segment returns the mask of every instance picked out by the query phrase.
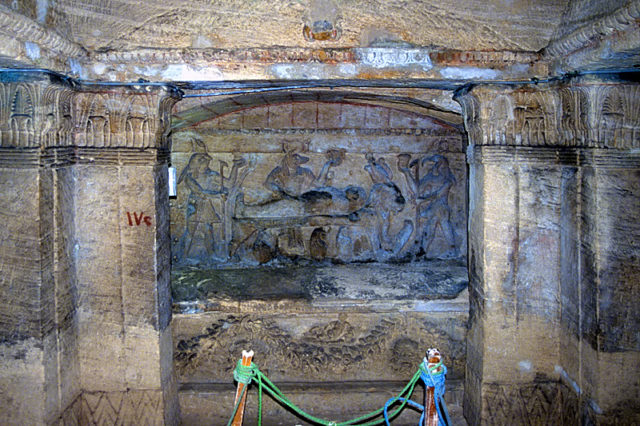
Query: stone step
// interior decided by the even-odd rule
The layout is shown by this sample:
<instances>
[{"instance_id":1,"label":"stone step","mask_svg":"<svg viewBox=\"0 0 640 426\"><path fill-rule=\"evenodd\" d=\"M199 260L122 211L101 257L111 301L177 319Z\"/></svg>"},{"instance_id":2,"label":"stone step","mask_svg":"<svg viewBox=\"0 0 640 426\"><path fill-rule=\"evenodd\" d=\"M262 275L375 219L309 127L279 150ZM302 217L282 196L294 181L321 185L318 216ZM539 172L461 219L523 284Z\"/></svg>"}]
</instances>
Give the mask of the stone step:
<instances>
[{"instance_id":1,"label":"stone step","mask_svg":"<svg viewBox=\"0 0 640 426\"><path fill-rule=\"evenodd\" d=\"M407 382L360 382L320 382L313 383L289 382L276 384L287 397L299 407L315 417L336 421L344 421L370 412L384 406L385 402L399 393ZM191 426L206 425L225 425L232 413L235 393L235 385L228 383L215 383L197 384L192 383L181 385L179 394L182 424ZM266 426L287 425L304 425L311 424L295 416L291 412L274 402L266 393L263 397L262 424ZM446 382L447 390L445 397L453 426L467 426L462 414L463 382L459 379ZM247 399L244 426L257 425L258 399L257 385L251 385ZM417 426L420 415L416 409L406 408L391 424L395 426ZM421 404L424 394L424 388L421 383L416 386L412 399Z\"/></svg>"}]
</instances>

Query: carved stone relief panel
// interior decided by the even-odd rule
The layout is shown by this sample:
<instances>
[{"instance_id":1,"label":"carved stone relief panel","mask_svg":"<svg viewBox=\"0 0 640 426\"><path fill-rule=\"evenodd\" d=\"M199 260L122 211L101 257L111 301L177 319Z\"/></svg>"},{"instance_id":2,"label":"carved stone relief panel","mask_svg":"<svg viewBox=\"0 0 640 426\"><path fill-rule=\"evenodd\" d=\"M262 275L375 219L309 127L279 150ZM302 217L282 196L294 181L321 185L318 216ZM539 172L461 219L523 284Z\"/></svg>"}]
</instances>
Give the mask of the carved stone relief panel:
<instances>
[{"instance_id":1,"label":"carved stone relief panel","mask_svg":"<svg viewBox=\"0 0 640 426\"><path fill-rule=\"evenodd\" d=\"M412 376L428 347L436 346L445 354L449 379L459 379L464 376L466 320L466 312L450 312L439 315L431 313L344 313L326 312L286 313L266 315L262 312L235 315L223 313L211 313L204 315L177 315L173 322L175 366L179 382L226 382L231 376L239 354L249 346L260 356L254 360L273 381L288 381L397 380Z\"/></svg>"},{"instance_id":2,"label":"carved stone relief panel","mask_svg":"<svg viewBox=\"0 0 640 426\"><path fill-rule=\"evenodd\" d=\"M319 122L317 104L306 103L257 108L248 113L237 113L173 135L172 163L178 170L178 195L172 205L172 229L174 261L179 265L261 264L284 261L408 261L424 258L462 258L466 251L466 169L462 152L462 134L419 114L400 113L379 107L344 106L337 117L326 114L327 127ZM270 116L270 127L245 129L243 123L256 123L274 111L285 114L286 120ZM353 128L366 115L366 120Z\"/></svg>"}]
</instances>

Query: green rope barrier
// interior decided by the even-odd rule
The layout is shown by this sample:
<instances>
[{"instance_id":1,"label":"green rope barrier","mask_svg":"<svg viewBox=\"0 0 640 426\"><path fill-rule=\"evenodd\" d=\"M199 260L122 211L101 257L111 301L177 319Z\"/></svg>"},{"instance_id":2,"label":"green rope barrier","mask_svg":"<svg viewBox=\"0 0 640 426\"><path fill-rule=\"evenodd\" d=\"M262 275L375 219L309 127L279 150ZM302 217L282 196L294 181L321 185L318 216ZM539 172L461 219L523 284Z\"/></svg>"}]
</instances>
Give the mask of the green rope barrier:
<instances>
[{"instance_id":1,"label":"green rope barrier","mask_svg":"<svg viewBox=\"0 0 640 426\"><path fill-rule=\"evenodd\" d=\"M257 382L258 386L258 426L261 426L262 416L262 394L264 390L280 404L294 412L298 416L310 422L324 426L349 426L353 425L366 426L374 426L382 424L386 422L385 418L366 422L365 421L381 415L384 411L384 407L376 410L372 412L344 422L327 421L319 418L307 413L292 402L283 394L281 390L266 377L254 363L249 366L243 366L239 360L234 371L234 379L241 383L245 384L239 397L227 426L230 426L239 406L241 399L249 384L253 381ZM398 395L387 405L392 405L401 400L400 406L387 417L391 419L398 415L407 405L417 383L419 381L424 369L421 363L418 369L411 379ZM440 364L430 368L430 370L438 368Z\"/></svg>"}]
</instances>

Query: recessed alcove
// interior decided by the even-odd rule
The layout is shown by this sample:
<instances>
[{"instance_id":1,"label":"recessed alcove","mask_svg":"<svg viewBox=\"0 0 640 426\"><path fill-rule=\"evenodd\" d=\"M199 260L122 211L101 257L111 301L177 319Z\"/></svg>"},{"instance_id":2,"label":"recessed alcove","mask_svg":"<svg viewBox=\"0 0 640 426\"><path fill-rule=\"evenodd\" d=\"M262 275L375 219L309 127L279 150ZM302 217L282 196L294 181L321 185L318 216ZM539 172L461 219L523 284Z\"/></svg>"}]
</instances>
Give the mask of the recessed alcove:
<instances>
[{"instance_id":1,"label":"recessed alcove","mask_svg":"<svg viewBox=\"0 0 640 426\"><path fill-rule=\"evenodd\" d=\"M219 99L199 98L184 100L175 112L170 164L177 169L177 196L171 202L172 273L174 356L176 372L182 387L181 404L190 407L191 420L217 416L211 403L198 403L206 389L213 391L227 381L239 352L252 347L272 380L313 386L348 381L384 389L409 378L428 347L439 346L449 366L451 399L461 395L464 375L466 323L468 318L467 219L467 176L464 152L467 143L459 114L437 107L424 99L447 98L447 92L428 91L412 98L403 93L384 94L328 90L324 91L281 91L269 94L250 94ZM356 403L356 411L366 406Z\"/></svg>"}]
</instances>

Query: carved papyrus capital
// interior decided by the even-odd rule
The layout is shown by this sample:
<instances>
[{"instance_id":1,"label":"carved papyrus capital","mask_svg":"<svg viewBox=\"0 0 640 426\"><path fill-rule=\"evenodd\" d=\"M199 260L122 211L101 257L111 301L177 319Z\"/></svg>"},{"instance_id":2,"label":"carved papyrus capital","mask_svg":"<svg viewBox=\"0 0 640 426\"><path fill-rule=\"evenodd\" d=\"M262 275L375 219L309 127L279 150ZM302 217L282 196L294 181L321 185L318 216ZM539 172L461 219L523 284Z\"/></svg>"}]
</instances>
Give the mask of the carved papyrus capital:
<instances>
[{"instance_id":1,"label":"carved papyrus capital","mask_svg":"<svg viewBox=\"0 0 640 426\"><path fill-rule=\"evenodd\" d=\"M559 107L559 97L556 91L545 88L522 86L483 85L470 88L457 94L455 99L462 105L465 126L469 135L470 142L477 145L550 146L558 144L559 136L557 130Z\"/></svg>"},{"instance_id":2,"label":"carved papyrus capital","mask_svg":"<svg viewBox=\"0 0 640 426\"><path fill-rule=\"evenodd\" d=\"M60 146L68 145L69 141L68 123L69 104L72 93L71 88L63 84L53 84L49 81L43 80L30 81L12 81L0 82L0 147L7 148L26 148Z\"/></svg>"},{"instance_id":3,"label":"carved papyrus capital","mask_svg":"<svg viewBox=\"0 0 640 426\"><path fill-rule=\"evenodd\" d=\"M640 85L633 83L623 83L608 81L603 82L597 81L582 81L574 84L571 90L577 93L580 98L576 105L581 109L577 111L577 116L587 130L586 142L590 146L603 148L626 149L640 148Z\"/></svg>"},{"instance_id":4,"label":"carved papyrus capital","mask_svg":"<svg viewBox=\"0 0 640 426\"><path fill-rule=\"evenodd\" d=\"M68 147L168 149L167 136L170 129L170 115L172 106L180 99L179 92L170 86L158 85L103 85L99 84L80 86L72 82L47 73L31 73L10 72L1 74L0 83L0 148L35 148Z\"/></svg>"},{"instance_id":5,"label":"carved papyrus capital","mask_svg":"<svg viewBox=\"0 0 640 426\"><path fill-rule=\"evenodd\" d=\"M142 149L150 148L167 149L167 136L170 129L170 114L172 106L180 99L178 92L167 86L107 86L94 85L82 88L75 93L72 104L72 123L74 144L79 147L137 148Z\"/></svg>"},{"instance_id":6,"label":"carved papyrus capital","mask_svg":"<svg viewBox=\"0 0 640 426\"><path fill-rule=\"evenodd\" d=\"M640 85L622 81L610 81L577 79L568 83L564 82L510 86L492 85L476 86L459 92L455 98L462 106L465 125L471 143L477 145L583 147L591 147L625 149L638 148L640 144L637 137L640 133Z\"/></svg>"}]
</instances>

